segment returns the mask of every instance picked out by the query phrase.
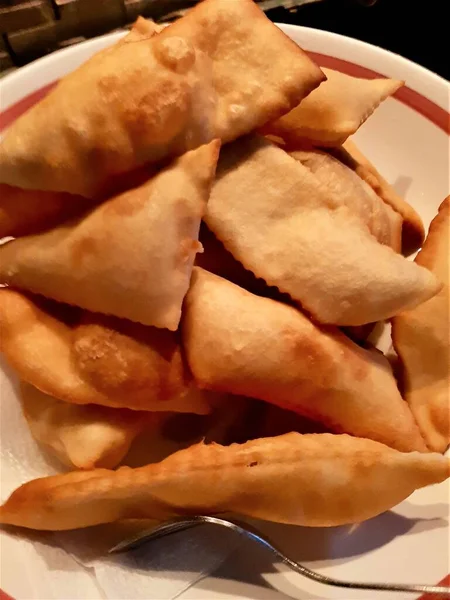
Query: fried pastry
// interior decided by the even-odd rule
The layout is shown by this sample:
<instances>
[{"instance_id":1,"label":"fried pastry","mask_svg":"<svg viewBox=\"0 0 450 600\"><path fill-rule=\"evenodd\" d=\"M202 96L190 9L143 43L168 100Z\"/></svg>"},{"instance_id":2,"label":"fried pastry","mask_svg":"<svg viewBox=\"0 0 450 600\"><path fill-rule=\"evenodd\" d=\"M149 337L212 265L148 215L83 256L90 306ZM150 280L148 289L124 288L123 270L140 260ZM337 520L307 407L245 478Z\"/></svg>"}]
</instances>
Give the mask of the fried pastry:
<instances>
[{"instance_id":1,"label":"fried pastry","mask_svg":"<svg viewBox=\"0 0 450 600\"><path fill-rule=\"evenodd\" d=\"M85 198L62 192L30 190L4 184L0 184L0 239L7 236L15 236L30 235L55 226L60 223L83 212L92 205L92 202ZM131 31L110 48L106 48L103 52L114 50L115 45L133 42L150 37L161 30L161 27L152 21L139 17L132 27Z\"/></svg>"},{"instance_id":2,"label":"fried pastry","mask_svg":"<svg viewBox=\"0 0 450 600\"><path fill-rule=\"evenodd\" d=\"M11 236L16 237L33 234L52 227L66 220L84 212L92 205L91 201L82 197L60 192L32 191L0 183L0 239Z\"/></svg>"},{"instance_id":3,"label":"fried pastry","mask_svg":"<svg viewBox=\"0 0 450 600\"><path fill-rule=\"evenodd\" d=\"M102 194L112 177L166 157L178 155L218 137L227 141L238 137L290 110L325 78L322 72L304 52L268 19L252 0L205 0L185 16L156 35L130 43L121 43L97 54L63 79L49 94L10 127L0 147L0 182L25 188L60 191L92 197Z\"/></svg>"},{"instance_id":4,"label":"fried pastry","mask_svg":"<svg viewBox=\"0 0 450 600\"><path fill-rule=\"evenodd\" d=\"M349 136L355 133L380 104L387 98L392 95L402 86L403 82L391 79L368 79L356 78L334 70L323 68L327 81L323 83L295 108L290 112L274 122L269 124L263 129L264 133L278 136L289 144L296 144L302 141L307 140L317 145L328 146L334 146L342 144Z\"/></svg>"},{"instance_id":5,"label":"fried pastry","mask_svg":"<svg viewBox=\"0 0 450 600\"><path fill-rule=\"evenodd\" d=\"M419 488L443 481L450 476L450 460L440 454L402 453L374 441L343 435L321 434L304 435L292 433L278 437L261 439L226 447L216 444L198 444L171 456L160 463L136 469L123 467L116 471L102 469L71 473L38 479L23 485L14 492L0 509L0 523L41 530L66 530L132 518L166 519L175 515L209 514L228 512L285 523L307 526L333 526L359 522L377 515L393 507Z\"/></svg>"},{"instance_id":6,"label":"fried pastry","mask_svg":"<svg viewBox=\"0 0 450 600\"><path fill-rule=\"evenodd\" d=\"M232 255L209 229L203 221L201 226L199 239L204 251L197 254L195 264L200 267L234 283L257 295L273 298L288 303L292 303L291 298L286 294L281 293L275 286L268 286L264 280L255 276L252 272L248 270L239 262Z\"/></svg>"},{"instance_id":7,"label":"fried pastry","mask_svg":"<svg viewBox=\"0 0 450 600\"><path fill-rule=\"evenodd\" d=\"M400 214L403 220L402 233L402 249L404 254L407 255L417 250L421 245L425 237L425 229L421 218L411 205L395 192L393 188L382 176L373 165L360 151L352 140L347 140L342 147L332 149L333 154L342 162L356 172L358 176L370 186L385 203L391 206L394 210Z\"/></svg>"},{"instance_id":8,"label":"fried pastry","mask_svg":"<svg viewBox=\"0 0 450 600\"><path fill-rule=\"evenodd\" d=\"M196 5L187 15L170 26L162 35L174 35L189 39L193 44L211 58L213 63L213 85L216 92L216 103L215 133L224 143L233 140L286 113L326 79L319 67L305 54L303 50L268 19L253 0L204 0Z\"/></svg>"},{"instance_id":9,"label":"fried pastry","mask_svg":"<svg viewBox=\"0 0 450 600\"><path fill-rule=\"evenodd\" d=\"M22 382L20 392L23 412L33 437L67 466L73 469L114 468L119 464L127 453L133 441L145 427L150 428L152 421L156 424L156 417L151 413L113 408L91 404L81 406L61 401L41 392L29 384Z\"/></svg>"},{"instance_id":10,"label":"fried pastry","mask_svg":"<svg viewBox=\"0 0 450 600\"><path fill-rule=\"evenodd\" d=\"M213 142L183 155L142 185L107 201L79 219L38 235L19 238L0 247L0 281L24 289L96 312L115 315L148 325L176 330L180 319L182 302L188 287L195 254L201 248L198 239L199 226L208 199L217 161L219 142Z\"/></svg>"},{"instance_id":11,"label":"fried pastry","mask_svg":"<svg viewBox=\"0 0 450 600\"><path fill-rule=\"evenodd\" d=\"M390 248L379 243L359 216L331 193L310 170L283 150L264 138L252 135L227 145L221 151L216 177L204 219L210 229L239 262L269 284L287 293L320 322L341 325L361 325L389 318L402 310L416 306L436 294L441 286L433 274L426 269L410 262Z\"/></svg>"},{"instance_id":12,"label":"fried pastry","mask_svg":"<svg viewBox=\"0 0 450 600\"><path fill-rule=\"evenodd\" d=\"M190 368L198 385L206 389L257 398L293 411L320 422L334 431L373 439L404 451L418 450L426 451L426 446L414 421L408 406L401 397L388 362L380 352L361 349L336 328L324 327L315 324L297 309L271 299L256 296L224 279L195 267L190 290L186 298L182 326L183 343Z\"/></svg>"},{"instance_id":13,"label":"fried pastry","mask_svg":"<svg viewBox=\"0 0 450 600\"><path fill-rule=\"evenodd\" d=\"M394 346L403 367L404 393L426 442L433 451L444 452L450 443L450 310L449 290L450 250L449 246L450 226L450 196L440 206L438 215L432 221L428 235L422 249L416 258L416 263L431 269L445 284L440 293L430 300L413 310L402 313L392 320Z\"/></svg>"},{"instance_id":14,"label":"fried pastry","mask_svg":"<svg viewBox=\"0 0 450 600\"><path fill-rule=\"evenodd\" d=\"M290 154L310 170L328 190L338 202L349 208L352 213L357 215L379 242L392 248L397 252L401 252L402 218L399 214L381 200L371 187L354 172L338 160L329 154L318 149L293 151Z\"/></svg>"},{"instance_id":15,"label":"fried pastry","mask_svg":"<svg viewBox=\"0 0 450 600\"><path fill-rule=\"evenodd\" d=\"M205 414L210 408L205 396L192 385L191 376L184 363L178 334L168 330L147 327L124 320L80 312L73 308L51 303L37 297L27 296L8 288L0 289L0 350L21 379L50 395L75 404L96 404L118 408L128 408L136 410L189 412Z\"/></svg>"}]
</instances>

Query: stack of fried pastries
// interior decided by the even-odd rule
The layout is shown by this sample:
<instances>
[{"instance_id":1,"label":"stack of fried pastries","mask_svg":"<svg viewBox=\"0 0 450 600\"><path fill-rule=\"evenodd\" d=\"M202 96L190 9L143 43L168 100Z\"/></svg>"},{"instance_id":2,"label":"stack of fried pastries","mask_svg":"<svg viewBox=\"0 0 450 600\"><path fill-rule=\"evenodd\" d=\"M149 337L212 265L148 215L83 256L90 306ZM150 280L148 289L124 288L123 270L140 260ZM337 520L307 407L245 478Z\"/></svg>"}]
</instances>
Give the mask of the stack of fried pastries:
<instances>
[{"instance_id":1,"label":"stack of fried pastries","mask_svg":"<svg viewBox=\"0 0 450 600\"><path fill-rule=\"evenodd\" d=\"M17 489L0 509L0 522L36 529L63 530L134 518L164 519L175 515L230 512L299 525L329 526L362 521L394 506L418 488L445 480L450 474L449 460L441 455L449 443L448 408L449 359L448 314L448 200L444 203L418 258L412 262L403 255L421 247L425 233L420 218L348 139L402 82L390 80L360 80L320 68L249 0L204 0L184 17L164 29L140 18L124 38L63 78L47 96L10 126L0 146L0 237L10 237L0 245L0 350L20 379L21 406L33 437L73 472L31 481ZM386 357L361 336L372 324L392 319L401 377L398 381Z\"/></svg>"}]
</instances>

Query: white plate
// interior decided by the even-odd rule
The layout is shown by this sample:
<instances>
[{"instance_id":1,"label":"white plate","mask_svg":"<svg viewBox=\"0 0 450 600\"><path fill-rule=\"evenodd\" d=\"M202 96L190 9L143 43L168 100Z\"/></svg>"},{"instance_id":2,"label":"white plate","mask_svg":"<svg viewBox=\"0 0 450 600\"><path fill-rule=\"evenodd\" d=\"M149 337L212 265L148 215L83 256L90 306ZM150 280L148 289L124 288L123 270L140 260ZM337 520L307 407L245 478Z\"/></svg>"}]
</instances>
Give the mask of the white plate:
<instances>
[{"instance_id":1,"label":"white plate","mask_svg":"<svg viewBox=\"0 0 450 600\"><path fill-rule=\"evenodd\" d=\"M401 57L364 43L330 33L300 27L281 25L282 29L305 49L314 53L321 66L330 66L355 75L373 77L375 73L405 80L407 88L383 104L356 135L358 144L399 192L418 210L427 226L444 197L449 194L449 85L443 79ZM356 580L436 583L449 573L449 483L419 491L393 510L356 528L308 529L267 524L263 527L287 553L326 574ZM282 591L296 598L337 598L341 599L406 598L411 596L357 592L328 588L311 583L297 575L279 570L264 551L245 544L238 546L214 572L206 574L176 597L188 599L284 598ZM36 551L37 543L25 547L13 536L2 534L1 553L1 587L17 600L59 598L103 598L90 574L68 558L57 548L40 546L40 556ZM75 68L95 52L112 43L122 34L116 32L58 52L37 61L6 77L0 84L0 128L38 98L39 90ZM7 418L16 402L14 388L5 370L0 373L2 413L1 438L11 440L10 430L23 427L20 417L14 422ZM36 460L36 474L46 467L43 459L28 448L17 456L10 456L2 446L2 500L9 492L9 473L20 468L20 461ZM161 587L153 587L151 595L120 592L109 594L108 598L167 597ZM190 582L198 578L191 575Z\"/></svg>"}]
</instances>

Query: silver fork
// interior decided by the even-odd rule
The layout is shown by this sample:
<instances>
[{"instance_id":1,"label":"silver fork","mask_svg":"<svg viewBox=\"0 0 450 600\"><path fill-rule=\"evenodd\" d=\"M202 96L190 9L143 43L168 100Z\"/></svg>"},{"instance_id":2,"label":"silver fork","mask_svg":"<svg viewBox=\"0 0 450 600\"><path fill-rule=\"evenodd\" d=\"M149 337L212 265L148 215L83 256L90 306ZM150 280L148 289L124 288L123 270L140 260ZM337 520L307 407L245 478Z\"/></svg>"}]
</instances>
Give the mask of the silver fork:
<instances>
[{"instance_id":1,"label":"silver fork","mask_svg":"<svg viewBox=\"0 0 450 600\"><path fill-rule=\"evenodd\" d=\"M316 572L291 559L286 556L264 536L247 525L238 522L212 516L193 516L187 518L175 519L164 523L150 530L142 532L136 536L127 539L114 546L109 552L114 553L125 552L137 548L142 545L168 535L179 532L201 525L211 525L220 526L231 530L267 548L276 558L296 572L316 582L341 588L363 590L420 593L430 593L440 596L450 598L450 586L439 586L412 584L390 584L355 582L336 579Z\"/></svg>"}]
</instances>

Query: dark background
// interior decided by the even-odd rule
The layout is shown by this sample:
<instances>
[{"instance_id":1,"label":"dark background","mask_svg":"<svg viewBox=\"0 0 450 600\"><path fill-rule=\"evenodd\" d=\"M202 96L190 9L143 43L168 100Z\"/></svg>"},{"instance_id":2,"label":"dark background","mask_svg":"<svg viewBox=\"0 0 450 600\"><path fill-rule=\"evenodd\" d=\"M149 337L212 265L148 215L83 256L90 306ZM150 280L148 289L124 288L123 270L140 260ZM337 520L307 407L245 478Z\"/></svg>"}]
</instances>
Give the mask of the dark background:
<instances>
[{"instance_id":1,"label":"dark background","mask_svg":"<svg viewBox=\"0 0 450 600\"><path fill-rule=\"evenodd\" d=\"M450 26L450 0L380 0L370 7L363 6L356 0L322 0L324 1L303 6L295 12L279 9L269 11L268 16L274 21L308 26L326 30L353 37L390 50L426 67L448 80L450 76Z\"/></svg>"}]
</instances>

